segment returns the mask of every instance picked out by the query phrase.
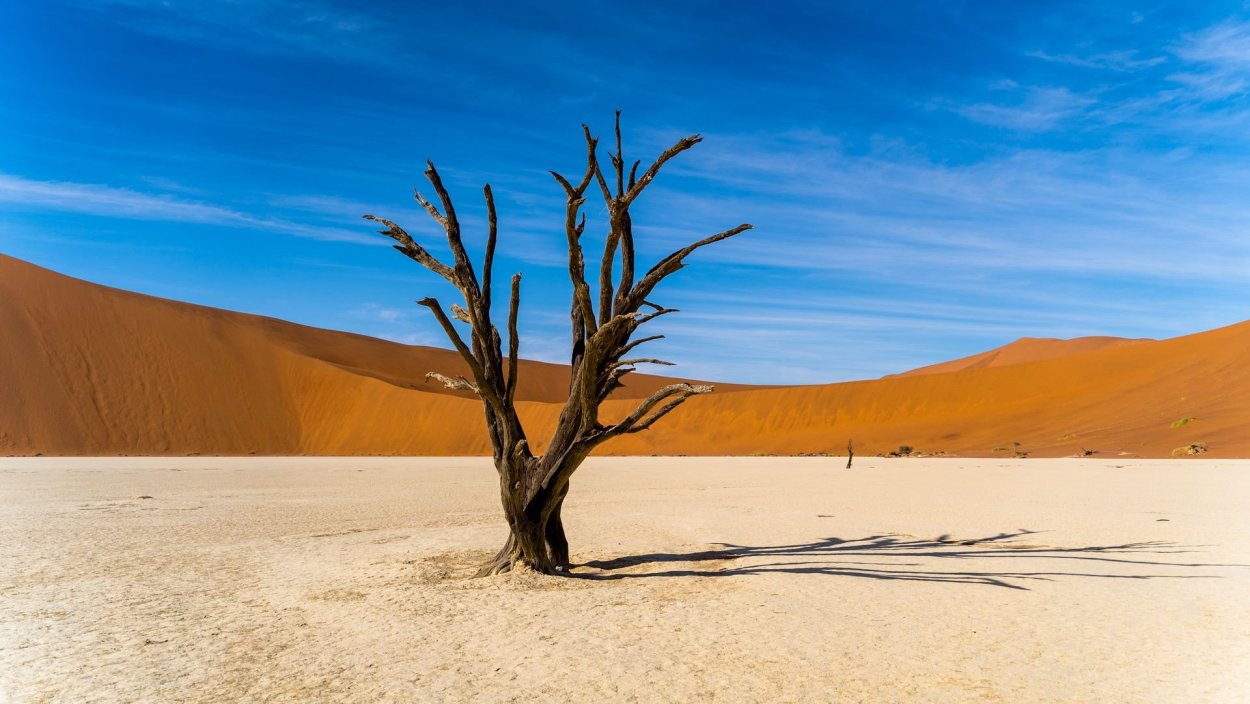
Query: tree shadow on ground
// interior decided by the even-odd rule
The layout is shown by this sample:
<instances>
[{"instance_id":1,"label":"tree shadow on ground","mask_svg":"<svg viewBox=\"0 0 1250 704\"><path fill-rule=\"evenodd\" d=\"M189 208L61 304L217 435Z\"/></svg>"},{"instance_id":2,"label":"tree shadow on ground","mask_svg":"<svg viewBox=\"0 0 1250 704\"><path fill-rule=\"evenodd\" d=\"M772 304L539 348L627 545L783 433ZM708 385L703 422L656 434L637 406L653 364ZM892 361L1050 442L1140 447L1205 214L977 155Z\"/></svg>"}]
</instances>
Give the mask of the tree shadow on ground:
<instances>
[{"instance_id":1,"label":"tree shadow on ground","mask_svg":"<svg viewBox=\"0 0 1250 704\"><path fill-rule=\"evenodd\" d=\"M807 543L756 546L716 543L717 549L679 553L656 553L585 562L577 567L594 569L599 572L573 572L572 577L601 580L689 576L710 577L778 573L807 574L875 579L985 585L1026 591L1028 581L1052 581L1060 576L1133 580L1215 578L1220 576L1193 572L1220 567L1250 567L1245 565L1177 561L1162 556L1191 554L1201 547L1157 541L1075 547L1057 547L1017 541L1023 537L1043 532L1020 529L978 539L955 539L947 534L927 540L899 534L884 534L855 539L827 538ZM1030 560L1031 567L1041 560L1071 567L1064 569L1001 569L1022 558ZM630 568L688 562L696 566L653 571L624 571ZM976 562L965 569L934 569L937 563L948 562ZM980 569L989 564L998 569Z\"/></svg>"}]
</instances>

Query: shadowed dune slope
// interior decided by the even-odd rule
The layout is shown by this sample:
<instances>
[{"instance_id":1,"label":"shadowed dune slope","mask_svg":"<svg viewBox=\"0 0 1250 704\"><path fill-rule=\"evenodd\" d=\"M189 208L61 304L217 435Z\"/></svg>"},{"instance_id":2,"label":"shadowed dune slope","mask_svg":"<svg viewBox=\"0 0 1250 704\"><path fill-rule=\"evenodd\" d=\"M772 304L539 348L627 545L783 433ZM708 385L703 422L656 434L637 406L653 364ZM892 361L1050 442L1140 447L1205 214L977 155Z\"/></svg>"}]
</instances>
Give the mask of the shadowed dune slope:
<instances>
[{"instance_id":1,"label":"shadowed dune slope","mask_svg":"<svg viewBox=\"0 0 1250 704\"><path fill-rule=\"evenodd\" d=\"M426 370L462 373L461 361L450 351L411 346L150 297L79 281L0 255L0 454L483 454L489 451L478 402L423 381ZM1087 449L1108 455L1168 456L1174 448L1204 441L1213 457L1250 455L1250 364L1250 322L1164 341L1058 342L1063 352L999 355L994 361L944 373L908 374L878 380L805 387L718 386L718 393L694 399L646 433L622 438L602 448L613 454L791 454L805 452L842 452L852 437L859 454L883 453L905 443L921 451L981 455L1068 455ZM556 420L567 383L567 368L528 361L523 364L519 406L538 450ZM635 400L673 379L639 376L603 410L607 420L627 414ZM1173 429L1174 420L1195 418Z\"/></svg>"},{"instance_id":2,"label":"shadowed dune slope","mask_svg":"<svg viewBox=\"0 0 1250 704\"><path fill-rule=\"evenodd\" d=\"M457 354L449 350L404 345L354 334L317 329L273 319L166 300L105 287L66 277L17 259L0 257L0 452L64 454L172 453L259 454L363 452L465 453L483 451L477 400L423 378L431 369L452 375L469 373ZM567 394L568 367L524 361L517 398L527 401L562 402ZM636 374L618 394L622 398L641 398L675 379Z\"/></svg>"}]
</instances>

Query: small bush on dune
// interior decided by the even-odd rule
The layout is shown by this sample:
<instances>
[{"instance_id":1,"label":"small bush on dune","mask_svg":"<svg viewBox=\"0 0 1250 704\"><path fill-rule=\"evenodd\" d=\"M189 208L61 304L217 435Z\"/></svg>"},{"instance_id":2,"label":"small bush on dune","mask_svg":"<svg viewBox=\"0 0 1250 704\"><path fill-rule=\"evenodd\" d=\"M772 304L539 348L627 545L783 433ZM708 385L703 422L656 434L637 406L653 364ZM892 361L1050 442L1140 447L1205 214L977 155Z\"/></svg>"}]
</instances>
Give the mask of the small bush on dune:
<instances>
[{"instance_id":1,"label":"small bush on dune","mask_svg":"<svg viewBox=\"0 0 1250 704\"><path fill-rule=\"evenodd\" d=\"M1170 428L1179 428L1184 426L1196 420L1196 418L1191 416L1179 419L1171 423Z\"/></svg>"},{"instance_id":2,"label":"small bush on dune","mask_svg":"<svg viewBox=\"0 0 1250 704\"><path fill-rule=\"evenodd\" d=\"M1207 444L1204 442L1196 442L1188 445L1175 448L1171 453L1172 456L1184 455L1195 455L1207 452L1208 448Z\"/></svg>"}]
</instances>

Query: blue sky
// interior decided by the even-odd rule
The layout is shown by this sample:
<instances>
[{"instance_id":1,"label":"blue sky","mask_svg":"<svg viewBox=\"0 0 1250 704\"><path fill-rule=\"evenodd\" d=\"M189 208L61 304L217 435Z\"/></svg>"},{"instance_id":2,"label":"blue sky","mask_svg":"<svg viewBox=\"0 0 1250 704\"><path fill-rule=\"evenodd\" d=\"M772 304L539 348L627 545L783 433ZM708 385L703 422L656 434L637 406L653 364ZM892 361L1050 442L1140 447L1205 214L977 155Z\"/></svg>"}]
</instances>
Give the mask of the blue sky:
<instances>
[{"instance_id":1,"label":"blue sky","mask_svg":"<svg viewBox=\"0 0 1250 704\"><path fill-rule=\"evenodd\" d=\"M413 301L428 294L454 301L444 282L391 250L359 216L367 211L395 219L440 253L440 234L410 198L426 157L435 159L458 204L474 252L484 240L480 185L491 182L501 211L499 275L525 271L522 355L556 362L565 359L568 287L561 233L562 193L546 170L578 173L585 157L579 124L609 136L614 108L624 109L625 157L649 159L681 135L703 133L706 141L671 164L634 210L642 261L745 220L758 229L698 254L656 297L683 312L653 324L669 337L651 350L678 363L677 373L725 381L811 383L867 378L984 350L1022 336L1172 336L1250 319L1250 5L1239 3L727 3L674 1L630 7L620 3L388 3L17 0L0 4L0 251L82 278L145 293L420 344L444 345L440 330ZM603 207L591 202L589 238L601 238Z\"/></svg>"}]
</instances>

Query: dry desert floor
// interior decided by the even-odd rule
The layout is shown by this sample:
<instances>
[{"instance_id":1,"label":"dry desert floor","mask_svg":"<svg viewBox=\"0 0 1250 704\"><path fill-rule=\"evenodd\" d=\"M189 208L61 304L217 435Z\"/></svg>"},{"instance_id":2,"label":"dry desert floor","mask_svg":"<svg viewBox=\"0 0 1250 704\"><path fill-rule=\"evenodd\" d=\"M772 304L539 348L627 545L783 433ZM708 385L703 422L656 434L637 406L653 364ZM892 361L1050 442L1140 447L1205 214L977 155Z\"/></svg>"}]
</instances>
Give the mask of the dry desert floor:
<instances>
[{"instance_id":1,"label":"dry desert floor","mask_svg":"<svg viewBox=\"0 0 1250 704\"><path fill-rule=\"evenodd\" d=\"M1250 702L1250 461L860 459L848 470L839 458L607 458L590 460L576 477L565 511L577 578L517 574L474 580L466 576L505 539L493 470L487 460L466 458L0 458L0 702L504 702L508 701L1181 702Z\"/></svg>"}]
</instances>

